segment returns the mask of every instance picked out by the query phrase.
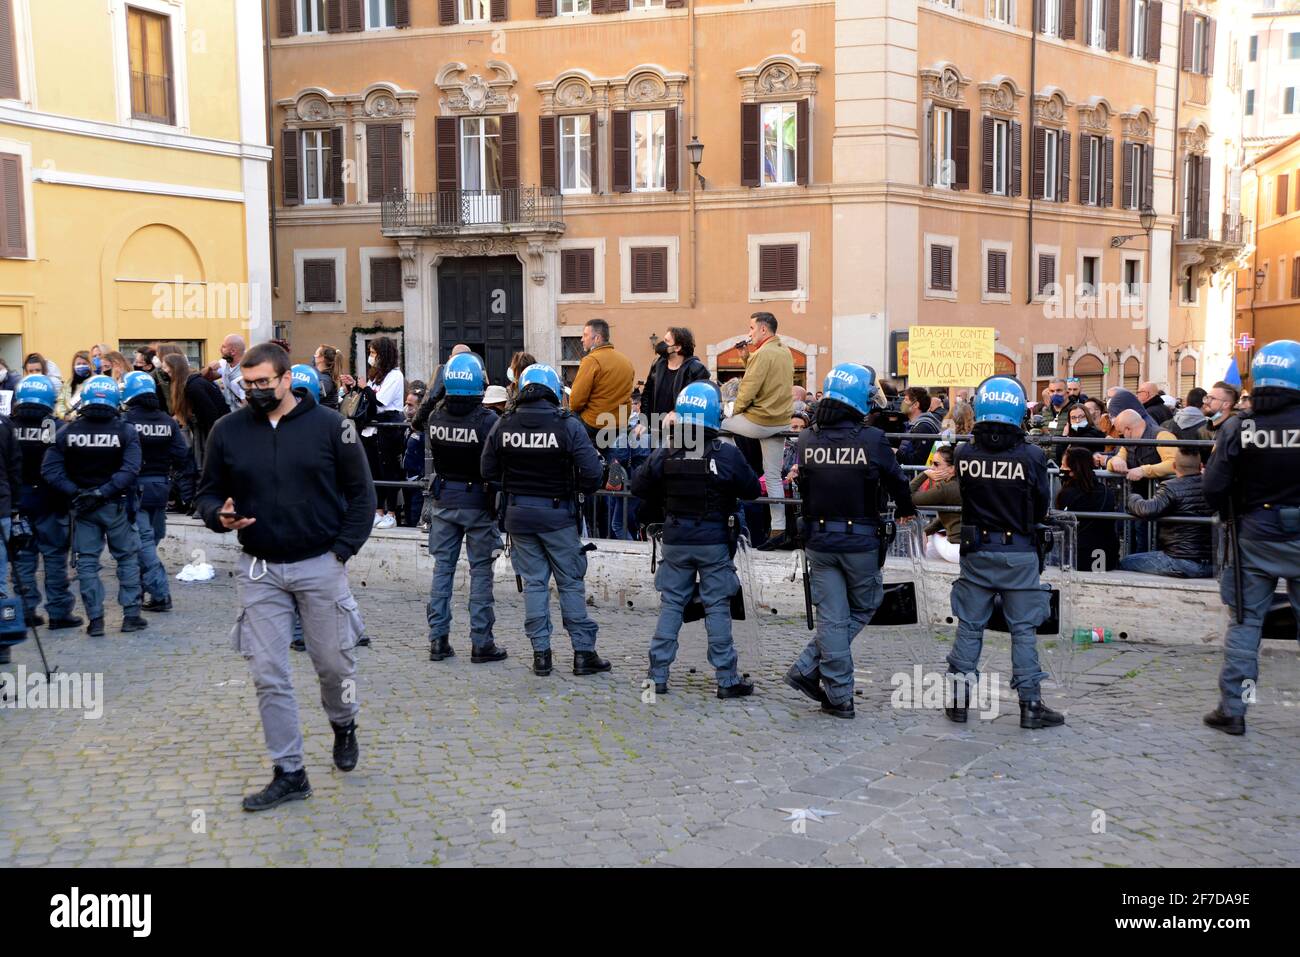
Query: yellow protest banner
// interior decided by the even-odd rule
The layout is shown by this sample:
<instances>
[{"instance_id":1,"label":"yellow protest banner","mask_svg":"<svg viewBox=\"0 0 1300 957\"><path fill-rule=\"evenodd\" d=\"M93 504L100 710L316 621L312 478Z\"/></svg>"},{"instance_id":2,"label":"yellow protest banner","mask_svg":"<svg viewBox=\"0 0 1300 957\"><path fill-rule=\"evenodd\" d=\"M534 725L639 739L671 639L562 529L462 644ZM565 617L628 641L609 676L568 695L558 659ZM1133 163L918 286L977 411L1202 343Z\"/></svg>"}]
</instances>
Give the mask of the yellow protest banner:
<instances>
[{"instance_id":1,"label":"yellow protest banner","mask_svg":"<svg viewBox=\"0 0 1300 957\"><path fill-rule=\"evenodd\" d=\"M958 387L974 387L994 372L994 329L990 327L917 326L909 328L909 381L925 386Z\"/></svg>"}]
</instances>

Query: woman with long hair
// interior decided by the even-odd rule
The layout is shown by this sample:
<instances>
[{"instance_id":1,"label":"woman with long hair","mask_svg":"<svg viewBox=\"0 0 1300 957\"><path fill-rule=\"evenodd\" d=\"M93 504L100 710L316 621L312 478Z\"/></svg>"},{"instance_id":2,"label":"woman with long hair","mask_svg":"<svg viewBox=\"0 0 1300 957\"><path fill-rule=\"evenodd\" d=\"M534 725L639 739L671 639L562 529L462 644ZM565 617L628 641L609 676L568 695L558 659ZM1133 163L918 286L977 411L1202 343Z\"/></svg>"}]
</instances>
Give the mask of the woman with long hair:
<instances>
[{"instance_id":1,"label":"woman with long hair","mask_svg":"<svg viewBox=\"0 0 1300 957\"><path fill-rule=\"evenodd\" d=\"M508 385L507 390L511 400L518 394L518 380L523 371L531 365L536 364L536 358L530 353L521 350L515 353L512 357L507 370Z\"/></svg>"},{"instance_id":2,"label":"woman with long hair","mask_svg":"<svg viewBox=\"0 0 1300 957\"><path fill-rule=\"evenodd\" d=\"M70 365L70 377L65 380L56 403L56 416L62 419L69 418L75 411L80 400L81 389L86 381L94 374L90 352L85 350L75 352Z\"/></svg>"},{"instance_id":3,"label":"woman with long hair","mask_svg":"<svg viewBox=\"0 0 1300 957\"><path fill-rule=\"evenodd\" d=\"M39 353L30 353L25 357L23 365L23 376L36 374L45 375L49 374L47 360Z\"/></svg>"},{"instance_id":4,"label":"woman with long hair","mask_svg":"<svg viewBox=\"0 0 1300 957\"><path fill-rule=\"evenodd\" d=\"M1093 451L1081 446L1071 446L1066 449L1061 466L1062 484L1055 503L1056 509L1069 512L1116 512L1116 499L1110 488L1094 474ZM1105 571L1117 568L1119 557L1118 527L1115 520L1080 518L1077 527L1075 568L1081 571Z\"/></svg>"},{"instance_id":5,"label":"woman with long hair","mask_svg":"<svg viewBox=\"0 0 1300 957\"><path fill-rule=\"evenodd\" d=\"M336 348L327 344L320 344L313 356L313 363L319 375L321 394L321 405L337 411L339 403L339 378L341 371L341 352Z\"/></svg>"},{"instance_id":6,"label":"woman with long hair","mask_svg":"<svg viewBox=\"0 0 1300 957\"><path fill-rule=\"evenodd\" d=\"M913 503L919 507L944 505L961 507L961 494L954 467L954 447L946 445L937 448L930 468L916 474L910 481ZM961 514L959 510L938 512L935 518L924 529L926 536L926 556L939 558L955 564L960 563Z\"/></svg>"},{"instance_id":7,"label":"woman with long hair","mask_svg":"<svg viewBox=\"0 0 1300 957\"><path fill-rule=\"evenodd\" d=\"M373 424L361 431L370 462L372 475L376 481L403 481L402 462L404 448L404 430L391 423L404 424L405 379L400 366L396 343L390 337L380 336L368 342L368 381L363 383L374 392L376 413ZM376 486L377 506L374 528L391 528L397 524L400 489L394 486Z\"/></svg>"},{"instance_id":8,"label":"woman with long hair","mask_svg":"<svg viewBox=\"0 0 1300 957\"><path fill-rule=\"evenodd\" d=\"M109 375L120 385L125 375L133 370L123 354L117 351L112 351L102 355L102 374Z\"/></svg>"}]
</instances>

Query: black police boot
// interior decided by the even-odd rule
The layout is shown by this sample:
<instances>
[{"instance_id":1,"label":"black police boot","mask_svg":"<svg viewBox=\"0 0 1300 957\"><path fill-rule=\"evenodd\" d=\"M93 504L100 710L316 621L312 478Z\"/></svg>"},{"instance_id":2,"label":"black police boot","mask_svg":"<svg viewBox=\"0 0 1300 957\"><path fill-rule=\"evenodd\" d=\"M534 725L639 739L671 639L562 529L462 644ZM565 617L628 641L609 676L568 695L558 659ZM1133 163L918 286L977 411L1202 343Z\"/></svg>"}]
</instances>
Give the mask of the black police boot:
<instances>
[{"instance_id":1,"label":"black police boot","mask_svg":"<svg viewBox=\"0 0 1300 957\"><path fill-rule=\"evenodd\" d=\"M653 683L655 695L665 695L669 693L669 687L666 679L661 682L655 680L653 674L647 674L646 680ZM644 689L645 685L643 682L642 688Z\"/></svg>"},{"instance_id":2,"label":"black police boot","mask_svg":"<svg viewBox=\"0 0 1300 957\"><path fill-rule=\"evenodd\" d=\"M367 635L363 634L356 642L357 646L362 647L371 647L371 638Z\"/></svg>"},{"instance_id":3,"label":"black police boot","mask_svg":"<svg viewBox=\"0 0 1300 957\"><path fill-rule=\"evenodd\" d=\"M476 664L495 662L505 660L508 656L507 650L496 646L494 642L489 642L488 644L480 647L472 648L471 662Z\"/></svg>"},{"instance_id":4,"label":"black police boot","mask_svg":"<svg viewBox=\"0 0 1300 957\"><path fill-rule=\"evenodd\" d=\"M535 651L533 657L533 673L538 676L549 676L552 671L552 653L549 649L541 652Z\"/></svg>"},{"instance_id":5,"label":"black police boot","mask_svg":"<svg viewBox=\"0 0 1300 957\"><path fill-rule=\"evenodd\" d=\"M149 622L138 613L137 614L124 617L121 629L122 633L126 633L143 630L148 627Z\"/></svg>"},{"instance_id":6,"label":"black police boot","mask_svg":"<svg viewBox=\"0 0 1300 957\"><path fill-rule=\"evenodd\" d=\"M455 655L454 650L450 644L449 637L445 635L431 640L430 655L430 661L440 661Z\"/></svg>"},{"instance_id":7,"label":"black police boot","mask_svg":"<svg viewBox=\"0 0 1300 957\"><path fill-rule=\"evenodd\" d=\"M785 675L783 681L790 687L798 691L819 704L825 704L827 699L820 683L820 670L815 671L812 675L806 676L799 672L796 666L792 665Z\"/></svg>"},{"instance_id":8,"label":"black police boot","mask_svg":"<svg viewBox=\"0 0 1300 957\"><path fill-rule=\"evenodd\" d=\"M79 627L84 621L78 616L70 615L59 617L51 617L48 626L49 630L58 630Z\"/></svg>"},{"instance_id":9,"label":"black police boot","mask_svg":"<svg viewBox=\"0 0 1300 957\"><path fill-rule=\"evenodd\" d=\"M1047 707L1041 700L1020 702L1020 728L1025 729L1036 729L1060 726L1065 723L1065 716L1061 713Z\"/></svg>"},{"instance_id":10,"label":"black police boot","mask_svg":"<svg viewBox=\"0 0 1300 957\"><path fill-rule=\"evenodd\" d=\"M291 640L290 648L295 651L304 652L306 649L305 641L302 637Z\"/></svg>"},{"instance_id":11,"label":"black police boot","mask_svg":"<svg viewBox=\"0 0 1300 957\"><path fill-rule=\"evenodd\" d=\"M1240 716L1227 715L1220 706L1213 711L1204 715L1203 720L1204 724L1230 735L1237 736L1244 735L1246 728L1244 715Z\"/></svg>"},{"instance_id":12,"label":"black police boot","mask_svg":"<svg viewBox=\"0 0 1300 957\"><path fill-rule=\"evenodd\" d=\"M723 686L719 685L717 689L717 698L722 699L726 699L746 697L752 694L754 690L753 683L742 679L740 682L729 686Z\"/></svg>"},{"instance_id":13,"label":"black police boot","mask_svg":"<svg viewBox=\"0 0 1300 957\"><path fill-rule=\"evenodd\" d=\"M347 772L353 770L358 762L359 748L356 737L356 726L354 721L345 725L341 725L331 722L335 737L333 749L333 758L335 765L340 771Z\"/></svg>"},{"instance_id":14,"label":"black police boot","mask_svg":"<svg viewBox=\"0 0 1300 957\"><path fill-rule=\"evenodd\" d=\"M161 599L152 598L142 604L142 610L152 612L170 612L172 609L172 601L170 597Z\"/></svg>"},{"instance_id":15,"label":"black police boot","mask_svg":"<svg viewBox=\"0 0 1300 957\"><path fill-rule=\"evenodd\" d=\"M0 647L0 664L9 664L11 661L11 657L10 646L4 645Z\"/></svg>"},{"instance_id":16,"label":"black police boot","mask_svg":"<svg viewBox=\"0 0 1300 957\"><path fill-rule=\"evenodd\" d=\"M846 719L853 719L855 716L855 706L851 697L841 704L835 704L829 701L829 699L824 700L820 710L824 713L837 718Z\"/></svg>"},{"instance_id":17,"label":"black police boot","mask_svg":"<svg viewBox=\"0 0 1300 957\"><path fill-rule=\"evenodd\" d=\"M579 676L585 676L610 671L612 666L608 660L600 658L597 653L593 651L574 651L573 674Z\"/></svg>"},{"instance_id":18,"label":"black police boot","mask_svg":"<svg viewBox=\"0 0 1300 957\"><path fill-rule=\"evenodd\" d=\"M306 799L313 794L304 768L294 772L286 772L276 764L272 781L263 790L246 795L242 802L243 811L254 812L269 809L287 801Z\"/></svg>"},{"instance_id":19,"label":"black police boot","mask_svg":"<svg viewBox=\"0 0 1300 957\"><path fill-rule=\"evenodd\" d=\"M86 630L87 635L94 637L104 636L105 633L104 620L101 616L90 620Z\"/></svg>"},{"instance_id":20,"label":"black police boot","mask_svg":"<svg viewBox=\"0 0 1300 957\"><path fill-rule=\"evenodd\" d=\"M46 622L43 616L38 613L32 613L27 615L26 616L26 623L30 626L40 626L45 625Z\"/></svg>"},{"instance_id":21,"label":"black police boot","mask_svg":"<svg viewBox=\"0 0 1300 957\"><path fill-rule=\"evenodd\" d=\"M956 723L967 723L968 719L969 687L964 680L958 681L953 680L953 676L949 674L946 679L951 687L952 691L951 704L945 704L944 712L949 721Z\"/></svg>"}]
</instances>

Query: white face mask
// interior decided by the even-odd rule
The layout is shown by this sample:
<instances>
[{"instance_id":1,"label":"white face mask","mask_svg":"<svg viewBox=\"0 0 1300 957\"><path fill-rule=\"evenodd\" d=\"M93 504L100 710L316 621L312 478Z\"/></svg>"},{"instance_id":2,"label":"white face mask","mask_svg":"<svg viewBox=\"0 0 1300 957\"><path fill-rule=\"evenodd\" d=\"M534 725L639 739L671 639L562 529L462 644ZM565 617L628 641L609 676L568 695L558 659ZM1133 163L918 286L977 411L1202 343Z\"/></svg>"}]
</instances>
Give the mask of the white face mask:
<instances>
[{"instance_id":1,"label":"white face mask","mask_svg":"<svg viewBox=\"0 0 1300 957\"><path fill-rule=\"evenodd\" d=\"M511 368L507 368L507 377L510 382L513 383L516 381L515 371Z\"/></svg>"},{"instance_id":2,"label":"white face mask","mask_svg":"<svg viewBox=\"0 0 1300 957\"><path fill-rule=\"evenodd\" d=\"M377 357L373 355L368 357L368 366L373 367L377 364Z\"/></svg>"}]
</instances>

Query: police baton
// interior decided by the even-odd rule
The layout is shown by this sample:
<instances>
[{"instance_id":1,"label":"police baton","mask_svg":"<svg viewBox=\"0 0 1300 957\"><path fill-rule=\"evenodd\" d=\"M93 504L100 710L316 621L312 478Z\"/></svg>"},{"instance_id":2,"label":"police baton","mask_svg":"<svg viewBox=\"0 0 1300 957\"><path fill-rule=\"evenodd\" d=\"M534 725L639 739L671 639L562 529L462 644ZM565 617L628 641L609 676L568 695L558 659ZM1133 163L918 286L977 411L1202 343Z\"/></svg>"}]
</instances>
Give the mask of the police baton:
<instances>
[{"instance_id":1,"label":"police baton","mask_svg":"<svg viewBox=\"0 0 1300 957\"><path fill-rule=\"evenodd\" d=\"M1229 497L1227 506L1228 512L1228 526L1229 542L1231 549L1231 559L1233 567L1233 577L1235 593L1235 617L1238 625L1244 624L1243 579L1241 556L1235 505L1233 499Z\"/></svg>"},{"instance_id":2,"label":"police baton","mask_svg":"<svg viewBox=\"0 0 1300 957\"><path fill-rule=\"evenodd\" d=\"M803 590L804 596L807 629L811 631L815 629L809 568L806 551L801 549L800 553L802 564Z\"/></svg>"}]
</instances>

